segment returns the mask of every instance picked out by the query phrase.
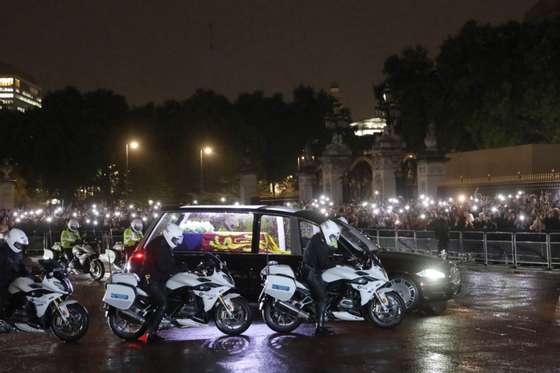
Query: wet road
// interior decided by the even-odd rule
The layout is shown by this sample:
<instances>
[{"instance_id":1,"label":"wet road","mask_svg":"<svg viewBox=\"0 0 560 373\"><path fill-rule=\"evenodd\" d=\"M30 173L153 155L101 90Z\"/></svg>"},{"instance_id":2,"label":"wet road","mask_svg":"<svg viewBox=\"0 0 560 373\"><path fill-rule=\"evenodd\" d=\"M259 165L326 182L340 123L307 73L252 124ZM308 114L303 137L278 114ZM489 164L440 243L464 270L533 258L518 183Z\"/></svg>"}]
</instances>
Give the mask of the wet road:
<instances>
[{"instance_id":1,"label":"wet road","mask_svg":"<svg viewBox=\"0 0 560 373\"><path fill-rule=\"evenodd\" d=\"M225 337L214 327L168 331L163 333L169 340L159 345L147 345L141 342L129 343L121 341L111 333L103 318L100 302L104 285L76 279L77 296L88 308L91 317L89 333L77 344L60 343L54 336L22 333L0 335L0 372L93 372L112 371L135 372L225 372L254 371L271 373L312 371L317 372L512 372L560 372L560 274L543 272L513 272L472 267L463 269L463 291L450 305L448 310L443 316L427 316L412 312L396 330L381 330L362 322L340 322L331 324L336 332L335 336L313 337L311 325L304 325L297 330L298 334L286 335L275 334L259 321L255 322L242 337Z\"/></svg>"}]
</instances>

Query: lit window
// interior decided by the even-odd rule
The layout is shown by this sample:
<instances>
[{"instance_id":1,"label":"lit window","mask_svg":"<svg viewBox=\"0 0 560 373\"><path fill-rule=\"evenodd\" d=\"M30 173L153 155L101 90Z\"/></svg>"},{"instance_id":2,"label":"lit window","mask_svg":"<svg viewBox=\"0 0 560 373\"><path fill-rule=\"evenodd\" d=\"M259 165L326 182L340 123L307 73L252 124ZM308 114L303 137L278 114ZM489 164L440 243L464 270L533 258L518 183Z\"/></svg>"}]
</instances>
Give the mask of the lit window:
<instances>
[{"instance_id":1,"label":"lit window","mask_svg":"<svg viewBox=\"0 0 560 373\"><path fill-rule=\"evenodd\" d=\"M12 78L0 78L0 86L12 86L14 83L14 79Z\"/></svg>"}]
</instances>

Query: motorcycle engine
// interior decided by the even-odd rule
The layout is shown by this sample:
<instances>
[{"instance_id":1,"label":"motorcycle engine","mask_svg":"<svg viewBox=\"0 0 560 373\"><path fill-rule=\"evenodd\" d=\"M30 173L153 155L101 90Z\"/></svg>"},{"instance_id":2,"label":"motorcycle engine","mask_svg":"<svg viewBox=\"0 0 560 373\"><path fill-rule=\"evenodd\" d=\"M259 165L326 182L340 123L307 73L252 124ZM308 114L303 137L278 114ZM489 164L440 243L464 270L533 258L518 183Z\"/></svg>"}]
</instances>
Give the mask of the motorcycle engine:
<instances>
[{"instance_id":1,"label":"motorcycle engine","mask_svg":"<svg viewBox=\"0 0 560 373\"><path fill-rule=\"evenodd\" d=\"M352 299L350 298L342 298L338 304L338 308L340 309L349 310L353 308L354 308L354 303Z\"/></svg>"}]
</instances>

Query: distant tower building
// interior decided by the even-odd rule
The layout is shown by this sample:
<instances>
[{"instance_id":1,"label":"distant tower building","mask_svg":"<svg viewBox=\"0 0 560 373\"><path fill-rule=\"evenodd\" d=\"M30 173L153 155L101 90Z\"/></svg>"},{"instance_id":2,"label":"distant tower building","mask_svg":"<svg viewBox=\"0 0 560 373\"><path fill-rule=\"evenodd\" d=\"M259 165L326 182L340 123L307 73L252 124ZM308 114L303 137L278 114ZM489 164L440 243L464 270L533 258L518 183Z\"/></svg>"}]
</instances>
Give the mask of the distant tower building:
<instances>
[{"instance_id":1,"label":"distant tower building","mask_svg":"<svg viewBox=\"0 0 560 373\"><path fill-rule=\"evenodd\" d=\"M525 17L526 21L538 21L542 19L552 18L560 16L560 0L539 0L535 5L526 12Z\"/></svg>"},{"instance_id":2,"label":"distant tower building","mask_svg":"<svg viewBox=\"0 0 560 373\"><path fill-rule=\"evenodd\" d=\"M33 78L28 75L22 73L15 68L6 64L0 63L0 109L6 109L17 110L23 112L35 108L42 108L42 102L41 89Z\"/></svg>"}]
</instances>

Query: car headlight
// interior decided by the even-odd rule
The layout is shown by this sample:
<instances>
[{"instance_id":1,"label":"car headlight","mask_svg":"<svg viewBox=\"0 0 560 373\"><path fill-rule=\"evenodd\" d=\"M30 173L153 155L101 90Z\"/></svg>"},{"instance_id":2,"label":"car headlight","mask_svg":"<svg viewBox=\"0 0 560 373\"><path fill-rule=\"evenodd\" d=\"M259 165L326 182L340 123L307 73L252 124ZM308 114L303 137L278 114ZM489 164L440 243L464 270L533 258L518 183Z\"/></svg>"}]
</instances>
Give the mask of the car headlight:
<instances>
[{"instance_id":1,"label":"car headlight","mask_svg":"<svg viewBox=\"0 0 560 373\"><path fill-rule=\"evenodd\" d=\"M421 271L417 273L418 276L429 279L430 280L439 280L445 278L445 274L441 271L429 268Z\"/></svg>"}]
</instances>

